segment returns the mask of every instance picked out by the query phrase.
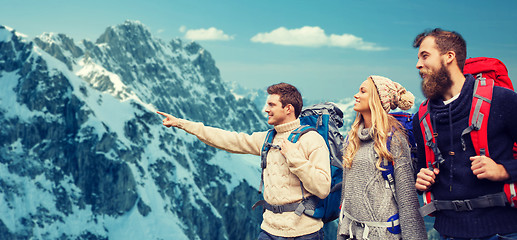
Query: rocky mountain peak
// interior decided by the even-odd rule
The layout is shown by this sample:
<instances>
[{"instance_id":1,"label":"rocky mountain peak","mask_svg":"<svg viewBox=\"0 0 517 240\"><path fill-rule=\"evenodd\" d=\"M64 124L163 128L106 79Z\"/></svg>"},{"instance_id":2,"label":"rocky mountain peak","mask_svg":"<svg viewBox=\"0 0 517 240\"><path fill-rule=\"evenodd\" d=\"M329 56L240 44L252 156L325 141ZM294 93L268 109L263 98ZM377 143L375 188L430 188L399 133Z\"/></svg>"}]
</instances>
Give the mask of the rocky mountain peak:
<instances>
[{"instance_id":1,"label":"rocky mountain peak","mask_svg":"<svg viewBox=\"0 0 517 240\"><path fill-rule=\"evenodd\" d=\"M131 40L135 41L139 39L143 39L150 38L151 36L150 30L144 25L140 22L131 20L126 20L124 23L114 26L107 27L104 33L97 39L96 44L102 44L104 43L109 44L111 43L112 45L117 43L121 40Z\"/></svg>"},{"instance_id":2,"label":"rocky mountain peak","mask_svg":"<svg viewBox=\"0 0 517 240\"><path fill-rule=\"evenodd\" d=\"M164 128L154 111L161 110L185 118L229 130L250 132L266 129L265 121L251 101L246 98L235 99L228 86L222 82L215 61L207 50L197 43L184 43L178 39L166 43L153 37L145 26L137 22L128 21L123 24L108 28L97 43L84 40L77 43L65 34L45 33L31 40L7 27L0 27L0 158L0 201L4 202L0 210L4 215L0 217L0 239L171 239L254 239L261 219L260 211L252 212L249 208L259 197L253 187L260 181L259 157L248 158L228 154L201 143L198 139L179 130ZM236 162L241 163L236 171Z\"/></svg>"}]
</instances>

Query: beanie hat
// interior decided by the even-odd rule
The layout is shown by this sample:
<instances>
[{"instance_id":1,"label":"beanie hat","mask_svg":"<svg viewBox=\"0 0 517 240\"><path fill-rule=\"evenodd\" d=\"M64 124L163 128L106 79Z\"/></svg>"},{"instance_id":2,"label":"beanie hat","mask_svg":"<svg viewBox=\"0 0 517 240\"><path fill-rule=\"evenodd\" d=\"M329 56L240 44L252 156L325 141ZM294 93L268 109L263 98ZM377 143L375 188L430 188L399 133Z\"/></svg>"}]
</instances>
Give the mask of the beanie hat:
<instances>
[{"instance_id":1,"label":"beanie hat","mask_svg":"<svg viewBox=\"0 0 517 240\"><path fill-rule=\"evenodd\" d=\"M370 77L373 81L377 89L381 102L383 108L387 113L392 109L400 108L402 110L408 110L413 106L415 98L413 94L408 91L398 83L391 80L385 77L372 75Z\"/></svg>"}]
</instances>

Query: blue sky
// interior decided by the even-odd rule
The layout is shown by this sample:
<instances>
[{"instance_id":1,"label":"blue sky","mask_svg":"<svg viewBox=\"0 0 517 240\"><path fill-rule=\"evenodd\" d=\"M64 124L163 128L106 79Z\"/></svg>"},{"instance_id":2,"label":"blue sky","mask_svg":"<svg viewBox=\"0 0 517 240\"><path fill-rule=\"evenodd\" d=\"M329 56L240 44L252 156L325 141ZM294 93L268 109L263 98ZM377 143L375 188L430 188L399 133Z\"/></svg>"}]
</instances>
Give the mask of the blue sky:
<instances>
[{"instance_id":1,"label":"blue sky","mask_svg":"<svg viewBox=\"0 0 517 240\"><path fill-rule=\"evenodd\" d=\"M238 83L249 88L264 88L277 82L288 82L298 87L304 96L311 99L334 100L353 96L364 79L373 74L386 76L400 83L421 98L420 79L415 68L417 50L412 47L413 38L425 29L439 27L460 32L467 41L468 57L484 56L500 58L506 65L513 83L517 85L517 0L489 1L484 0L464 1L437 0L429 1L405 0L340 1L276 0L251 1L205 0L178 1L174 0L122 1L98 0L80 1L72 0L26 1L0 0L0 24L9 26L32 38L44 32L65 33L76 41L84 39L96 40L108 26L121 24L126 20L138 20L148 27L153 35L166 41L179 37L189 42L191 38L198 42L212 54L224 80Z\"/></svg>"}]
</instances>

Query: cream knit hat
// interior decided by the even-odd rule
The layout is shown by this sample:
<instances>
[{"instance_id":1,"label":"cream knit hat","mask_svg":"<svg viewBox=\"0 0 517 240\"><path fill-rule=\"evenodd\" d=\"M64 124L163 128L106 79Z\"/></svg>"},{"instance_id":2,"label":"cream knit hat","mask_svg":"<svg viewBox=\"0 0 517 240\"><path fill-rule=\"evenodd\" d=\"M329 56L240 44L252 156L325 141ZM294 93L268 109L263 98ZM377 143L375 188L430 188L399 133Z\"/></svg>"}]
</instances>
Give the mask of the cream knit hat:
<instances>
[{"instance_id":1,"label":"cream knit hat","mask_svg":"<svg viewBox=\"0 0 517 240\"><path fill-rule=\"evenodd\" d=\"M400 108L402 110L408 110L413 106L415 98L413 94L408 91L398 83L391 80L385 77L373 75L369 77L373 80L373 81L378 91L382 106L385 111L388 112L392 109Z\"/></svg>"}]
</instances>

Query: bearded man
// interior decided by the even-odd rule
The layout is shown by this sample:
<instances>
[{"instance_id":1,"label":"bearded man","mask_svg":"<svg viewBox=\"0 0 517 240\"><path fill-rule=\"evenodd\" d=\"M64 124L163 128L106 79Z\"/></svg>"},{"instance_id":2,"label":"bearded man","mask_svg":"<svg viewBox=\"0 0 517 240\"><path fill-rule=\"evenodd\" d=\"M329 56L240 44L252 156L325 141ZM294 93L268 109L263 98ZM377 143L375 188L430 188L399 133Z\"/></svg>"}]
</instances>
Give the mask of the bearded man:
<instances>
[{"instance_id":1,"label":"bearded man","mask_svg":"<svg viewBox=\"0 0 517 240\"><path fill-rule=\"evenodd\" d=\"M427 168L426 163L425 142L419 122L419 114L415 114L413 125L418 151L418 170L415 186L421 192L430 191L435 199L432 203L438 202L458 207L454 209L436 209L434 227L440 234L442 239L517 239L517 208L512 208L507 204L499 205L487 203L478 199L489 199L488 195L495 195L503 191L504 183L517 182L517 161L512 158L512 146L517 140L517 94L505 88L494 86L487 129L488 148L490 149L490 157L477 155L469 135L462 136L462 132L469 126L469 118L474 91L475 79L471 74L463 75L463 69L466 58L466 42L459 33L437 29L419 34L412 45L418 49L418 61L416 65L422 78L422 91L428 99L426 103L438 149L443 160L436 169ZM470 204L475 202L484 204Z\"/></svg>"}]
</instances>

